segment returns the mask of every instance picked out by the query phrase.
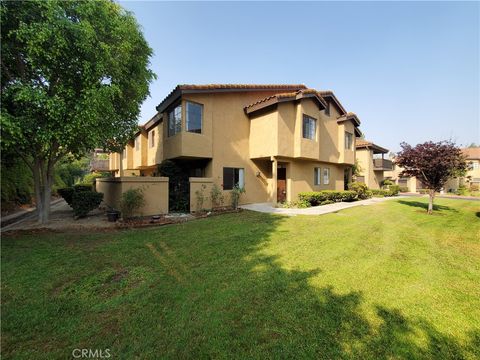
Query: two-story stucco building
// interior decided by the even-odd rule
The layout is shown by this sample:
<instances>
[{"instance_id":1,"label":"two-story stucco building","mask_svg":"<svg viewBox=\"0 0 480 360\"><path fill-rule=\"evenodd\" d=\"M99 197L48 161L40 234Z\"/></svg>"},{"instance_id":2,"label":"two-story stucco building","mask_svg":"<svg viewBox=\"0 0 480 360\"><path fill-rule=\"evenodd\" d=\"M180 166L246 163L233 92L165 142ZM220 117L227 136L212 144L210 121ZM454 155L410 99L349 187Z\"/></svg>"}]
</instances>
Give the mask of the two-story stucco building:
<instances>
[{"instance_id":1,"label":"two-story stucco building","mask_svg":"<svg viewBox=\"0 0 480 360\"><path fill-rule=\"evenodd\" d=\"M383 180L387 178L386 173L393 169L393 165L391 160L385 158L385 154L389 153L389 150L373 143L373 142L361 139L356 139L356 158L360 173L356 180L359 182L365 183L370 189L379 189L382 185Z\"/></svg>"},{"instance_id":2,"label":"two-story stucco building","mask_svg":"<svg viewBox=\"0 0 480 360\"><path fill-rule=\"evenodd\" d=\"M118 176L141 176L158 175L158 165L167 158L182 165L190 177L208 177L227 192L236 184L245 188L246 192L241 199L242 203L287 201L296 200L299 192L327 189L343 190L351 178L351 170L355 160L355 138L361 134L359 128L360 122L355 114L347 112L333 92L310 89L303 85L179 85L158 105L156 115L139 129L134 139L121 154L110 154L110 168Z\"/></svg>"}]
</instances>

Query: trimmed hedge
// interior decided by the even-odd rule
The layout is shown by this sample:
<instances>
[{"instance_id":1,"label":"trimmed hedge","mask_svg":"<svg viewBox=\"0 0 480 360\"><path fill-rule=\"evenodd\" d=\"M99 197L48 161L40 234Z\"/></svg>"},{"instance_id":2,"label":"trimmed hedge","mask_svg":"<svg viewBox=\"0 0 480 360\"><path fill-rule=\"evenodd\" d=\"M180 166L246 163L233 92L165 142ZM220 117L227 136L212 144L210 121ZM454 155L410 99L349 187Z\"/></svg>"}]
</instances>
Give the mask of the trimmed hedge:
<instances>
[{"instance_id":1,"label":"trimmed hedge","mask_svg":"<svg viewBox=\"0 0 480 360\"><path fill-rule=\"evenodd\" d=\"M83 217L87 215L90 211L98 207L103 199L103 193L98 193L93 190L93 186L90 184L77 184L72 187L58 189L57 192L67 203L74 211L74 216L79 217Z\"/></svg>"},{"instance_id":2,"label":"trimmed hedge","mask_svg":"<svg viewBox=\"0 0 480 360\"><path fill-rule=\"evenodd\" d=\"M392 185L388 188L390 189L372 189L371 191L373 195L373 196L388 197L399 195L398 194L401 188L397 185Z\"/></svg>"},{"instance_id":3,"label":"trimmed hedge","mask_svg":"<svg viewBox=\"0 0 480 360\"><path fill-rule=\"evenodd\" d=\"M298 197L300 202L308 202L312 206L323 205L331 203L343 201L348 202L355 201L357 198L357 193L353 191L342 191L326 190L315 192L305 192L299 193Z\"/></svg>"},{"instance_id":4,"label":"trimmed hedge","mask_svg":"<svg viewBox=\"0 0 480 360\"><path fill-rule=\"evenodd\" d=\"M91 211L98 207L103 199L103 193L99 193L91 191L85 191L74 191L72 198L72 206L74 213L75 217L84 217Z\"/></svg>"}]
</instances>

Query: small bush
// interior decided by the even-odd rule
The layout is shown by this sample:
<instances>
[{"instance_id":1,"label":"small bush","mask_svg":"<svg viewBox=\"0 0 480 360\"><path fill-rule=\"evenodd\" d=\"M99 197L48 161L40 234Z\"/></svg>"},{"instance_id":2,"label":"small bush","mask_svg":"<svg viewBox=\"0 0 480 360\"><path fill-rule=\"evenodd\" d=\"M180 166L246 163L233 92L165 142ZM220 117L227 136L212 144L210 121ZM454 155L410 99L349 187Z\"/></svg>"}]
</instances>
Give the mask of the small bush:
<instances>
[{"instance_id":1,"label":"small bush","mask_svg":"<svg viewBox=\"0 0 480 360\"><path fill-rule=\"evenodd\" d=\"M473 191L479 191L479 187L480 188L478 184L470 184L470 190Z\"/></svg>"},{"instance_id":2,"label":"small bush","mask_svg":"<svg viewBox=\"0 0 480 360\"><path fill-rule=\"evenodd\" d=\"M237 210L241 194L245 193L245 188L235 185L231 191L231 201L233 209Z\"/></svg>"},{"instance_id":3,"label":"small bush","mask_svg":"<svg viewBox=\"0 0 480 360\"><path fill-rule=\"evenodd\" d=\"M217 184L213 184L212 188L211 189L211 193L210 193L212 205L212 209L214 209L223 205L224 201L223 191L220 188Z\"/></svg>"},{"instance_id":4,"label":"small bush","mask_svg":"<svg viewBox=\"0 0 480 360\"><path fill-rule=\"evenodd\" d=\"M74 191L72 197L72 206L75 216L80 218L85 216L92 210L98 207L103 199L103 193L99 193L91 191Z\"/></svg>"},{"instance_id":5,"label":"small bush","mask_svg":"<svg viewBox=\"0 0 480 360\"><path fill-rule=\"evenodd\" d=\"M397 196L400 191L400 186L396 185L392 185L389 187L390 193L391 191L391 196Z\"/></svg>"},{"instance_id":6,"label":"small bush","mask_svg":"<svg viewBox=\"0 0 480 360\"><path fill-rule=\"evenodd\" d=\"M353 183L348 184L348 189L356 192L359 200L363 200L372 197L372 193L368 188L366 184L357 182L353 182Z\"/></svg>"},{"instance_id":7,"label":"small bush","mask_svg":"<svg viewBox=\"0 0 480 360\"><path fill-rule=\"evenodd\" d=\"M429 190L427 189L418 189L418 192L421 194L428 194L429 192Z\"/></svg>"},{"instance_id":8,"label":"small bush","mask_svg":"<svg viewBox=\"0 0 480 360\"><path fill-rule=\"evenodd\" d=\"M357 200L357 193L353 191L342 191L326 190L315 192L305 192L299 193L298 197L300 202L304 202L308 203L313 206L323 205L327 203L331 203L343 201L349 202Z\"/></svg>"},{"instance_id":9,"label":"small bush","mask_svg":"<svg viewBox=\"0 0 480 360\"><path fill-rule=\"evenodd\" d=\"M80 184L75 184L73 187L75 191L94 191L93 184L83 183L78 183Z\"/></svg>"},{"instance_id":10,"label":"small bush","mask_svg":"<svg viewBox=\"0 0 480 360\"><path fill-rule=\"evenodd\" d=\"M132 218L137 211L145 204L145 201L142 189L136 188L138 189L130 189L124 192L121 199L120 203L120 207L122 214L123 219L128 219Z\"/></svg>"},{"instance_id":11,"label":"small bush","mask_svg":"<svg viewBox=\"0 0 480 360\"><path fill-rule=\"evenodd\" d=\"M74 190L74 188L72 187L66 187L68 188L63 188L57 189L57 193L65 200L70 207L72 207L72 201Z\"/></svg>"},{"instance_id":12,"label":"small bush","mask_svg":"<svg viewBox=\"0 0 480 360\"><path fill-rule=\"evenodd\" d=\"M402 192L409 192L409 188L405 186L399 186L399 191Z\"/></svg>"},{"instance_id":13,"label":"small bush","mask_svg":"<svg viewBox=\"0 0 480 360\"><path fill-rule=\"evenodd\" d=\"M381 186L384 187L388 188L390 186L395 184L389 179L386 179L381 182Z\"/></svg>"}]
</instances>

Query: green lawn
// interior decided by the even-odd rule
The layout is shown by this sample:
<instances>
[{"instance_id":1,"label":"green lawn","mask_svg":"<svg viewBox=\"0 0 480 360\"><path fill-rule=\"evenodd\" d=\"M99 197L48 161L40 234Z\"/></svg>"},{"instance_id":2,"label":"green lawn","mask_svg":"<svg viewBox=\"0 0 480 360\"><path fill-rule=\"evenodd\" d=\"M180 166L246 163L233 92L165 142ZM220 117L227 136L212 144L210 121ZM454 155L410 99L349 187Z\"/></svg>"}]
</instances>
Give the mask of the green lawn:
<instances>
[{"instance_id":1,"label":"green lawn","mask_svg":"<svg viewBox=\"0 0 480 360\"><path fill-rule=\"evenodd\" d=\"M480 202L437 199L438 209L433 217L425 214L426 199L397 199L371 206L363 206L319 217L284 217L245 212L157 228L90 234L42 234L2 238L2 358L36 359L69 358L74 348L109 349L113 358L138 359L179 358L250 358L455 359L480 357Z\"/></svg>"}]
</instances>

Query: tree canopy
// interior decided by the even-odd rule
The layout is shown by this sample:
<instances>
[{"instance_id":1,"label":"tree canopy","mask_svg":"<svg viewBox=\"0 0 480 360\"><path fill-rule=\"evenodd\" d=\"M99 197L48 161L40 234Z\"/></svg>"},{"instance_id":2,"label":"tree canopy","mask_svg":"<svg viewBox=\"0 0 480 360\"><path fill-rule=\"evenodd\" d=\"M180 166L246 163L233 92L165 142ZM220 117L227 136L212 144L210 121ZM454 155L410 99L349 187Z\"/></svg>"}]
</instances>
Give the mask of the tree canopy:
<instances>
[{"instance_id":1,"label":"tree canopy","mask_svg":"<svg viewBox=\"0 0 480 360\"><path fill-rule=\"evenodd\" d=\"M403 169L401 176L415 177L421 180L430 191L430 195L429 214L433 209L433 202L434 194L442 189L447 181L451 178L462 176L467 169L467 165L465 157L460 149L453 143L449 141L433 142L429 141L422 144L419 144L414 147L404 142L400 144L402 149L397 155L394 162Z\"/></svg>"},{"instance_id":2,"label":"tree canopy","mask_svg":"<svg viewBox=\"0 0 480 360\"><path fill-rule=\"evenodd\" d=\"M54 164L66 154L80 156L96 147L117 150L129 140L137 128L140 106L149 93L149 84L155 76L149 68L149 60L152 53L134 17L119 5L107 0L83 1L1 1L1 102L2 148L11 147L32 169L36 185L37 204L43 203L42 188L48 198Z\"/></svg>"}]
</instances>

